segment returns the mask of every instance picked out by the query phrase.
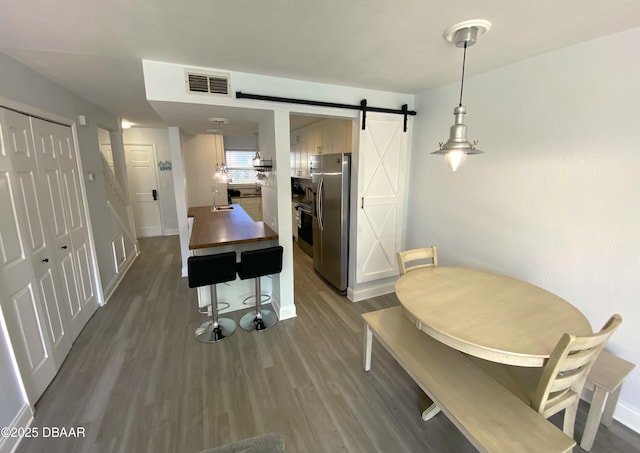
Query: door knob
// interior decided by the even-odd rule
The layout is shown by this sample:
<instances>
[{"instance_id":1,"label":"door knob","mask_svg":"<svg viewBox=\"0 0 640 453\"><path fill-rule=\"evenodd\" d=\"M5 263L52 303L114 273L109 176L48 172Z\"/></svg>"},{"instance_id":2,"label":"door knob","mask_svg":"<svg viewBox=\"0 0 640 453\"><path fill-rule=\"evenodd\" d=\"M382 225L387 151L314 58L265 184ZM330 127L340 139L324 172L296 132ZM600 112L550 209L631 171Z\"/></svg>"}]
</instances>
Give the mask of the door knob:
<instances>
[{"instance_id":1,"label":"door knob","mask_svg":"<svg viewBox=\"0 0 640 453\"><path fill-rule=\"evenodd\" d=\"M153 189L152 191L152 195L155 202L156 201L158 200L158 194L156 189Z\"/></svg>"},{"instance_id":2,"label":"door knob","mask_svg":"<svg viewBox=\"0 0 640 453\"><path fill-rule=\"evenodd\" d=\"M65 245L60 248L64 249L67 249L68 247L69 246Z\"/></svg>"},{"instance_id":3,"label":"door knob","mask_svg":"<svg viewBox=\"0 0 640 453\"><path fill-rule=\"evenodd\" d=\"M48 258L44 258L43 260L42 258L42 262L47 263L49 262L49 259Z\"/></svg>"}]
</instances>

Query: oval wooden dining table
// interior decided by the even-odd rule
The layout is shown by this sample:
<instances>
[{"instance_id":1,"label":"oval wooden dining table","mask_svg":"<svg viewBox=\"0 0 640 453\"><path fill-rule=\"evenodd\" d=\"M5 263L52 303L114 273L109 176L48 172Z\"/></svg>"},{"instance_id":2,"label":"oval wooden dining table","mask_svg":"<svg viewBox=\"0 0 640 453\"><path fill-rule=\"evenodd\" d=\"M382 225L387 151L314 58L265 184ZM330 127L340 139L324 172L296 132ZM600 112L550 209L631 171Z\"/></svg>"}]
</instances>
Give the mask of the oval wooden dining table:
<instances>
[{"instance_id":1,"label":"oval wooden dining table","mask_svg":"<svg viewBox=\"0 0 640 453\"><path fill-rule=\"evenodd\" d=\"M495 362L526 367L542 367L564 332L580 336L591 335L592 328L588 320L578 309L562 298L532 284L507 276L463 268L437 266L412 270L401 276L396 282L395 289L398 298L417 327L435 339L464 353Z\"/></svg>"}]
</instances>

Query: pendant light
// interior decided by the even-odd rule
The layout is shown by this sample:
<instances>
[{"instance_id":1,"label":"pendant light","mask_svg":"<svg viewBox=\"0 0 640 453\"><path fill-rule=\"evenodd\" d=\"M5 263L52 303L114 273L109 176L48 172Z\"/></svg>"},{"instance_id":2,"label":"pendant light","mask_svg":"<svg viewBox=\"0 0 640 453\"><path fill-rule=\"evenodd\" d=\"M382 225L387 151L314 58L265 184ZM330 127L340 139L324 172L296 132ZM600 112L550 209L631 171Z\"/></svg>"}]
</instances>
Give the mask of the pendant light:
<instances>
[{"instance_id":1,"label":"pendant light","mask_svg":"<svg viewBox=\"0 0 640 453\"><path fill-rule=\"evenodd\" d=\"M260 167L262 163L262 159L260 153L258 143L258 134L256 131L255 135L256 139L256 151L253 159L253 163L254 167Z\"/></svg>"},{"instance_id":2,"label":"pendant light","mask_svg":"<svg viewBox=\"0 0 640 453\"><path fill-rule=\"evenodd\" d=\"M467 128L463 121L466 113L466 107L462 105L463 94L465 65L467 48L475 44L478 37L487 32L491 28L491 23L485 20L478 19L461 22L448 28L443 35L446 40L459 48L464 48L461 83L459 105L454 108L454 114L455 118L454 123L451 127L448 141L445 143L439 142L440 149L431 154L445 155L446 160L451 170L455 172L466 159L467 155L484 153L476 148L477 141L469 142L467 138Z\"/></svg>"},{"instance_id":3,"label":"pendant light","mask_svg":"<svg viewBox=\"0 0 640 453\"><path fill-rule=\"evenodd\" d=\"M214 178L218 183L228 183L232 182L227 167L224 163L220 164L221 163L216 163ZM207 129L207 133L208 132L213 135L220 135L221 130L215 129ZM216 152L214 148L214 155Z\"/></svg>"},{"instance_id":4,"label":"pendant light","mask_svg":"<svg viewBox=\"0 0 640 453\"><path fill-rule=\"evenodd\" d=\"M228 170L225 164L222 164L216 163L216 169L215 174L214 176L217 182L222 183L228 183L232 181L229 175L229 174Z\"/></svg>"}]
</instances>

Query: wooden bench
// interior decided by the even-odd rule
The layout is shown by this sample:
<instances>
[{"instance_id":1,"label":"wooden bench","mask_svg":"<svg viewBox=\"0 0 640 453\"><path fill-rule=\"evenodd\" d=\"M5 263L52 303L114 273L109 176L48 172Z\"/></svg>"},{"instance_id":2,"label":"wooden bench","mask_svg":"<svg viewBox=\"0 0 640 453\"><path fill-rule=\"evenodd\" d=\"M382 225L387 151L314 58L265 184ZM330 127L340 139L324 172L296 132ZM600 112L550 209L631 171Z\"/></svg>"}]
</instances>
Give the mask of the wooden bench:
<instances>
[{"instance_id":1,"label":"wooden bench","mask_svg":"<svg viewBox=\"0 0 640 453\"><path fill-rule=\"evenodd\" d=\"M614 411L618 400L624 378L635 368L634 364L618 357L607 351L603 350L598 357L588 376L586 386L594 389L593 396L580 446L584 450L589 451L592 447L600 422L608 427L612 425Z\"/></svg>"},{"instance_id":2,"label":"wooden bench","mask_svg":"<svg viewBox=\"0 0 640 453\"><path fill-rule=\"evenodd\" d=\"M399 306L363 314L365 323L364 366L365 371L371 370L372 339L374 335L385 348L450 420L480 452L569 452L576 442L569 437L470 361L461 353L433 339L419 329L405 316L403 307Z\"/></svg>"}]
</instances>

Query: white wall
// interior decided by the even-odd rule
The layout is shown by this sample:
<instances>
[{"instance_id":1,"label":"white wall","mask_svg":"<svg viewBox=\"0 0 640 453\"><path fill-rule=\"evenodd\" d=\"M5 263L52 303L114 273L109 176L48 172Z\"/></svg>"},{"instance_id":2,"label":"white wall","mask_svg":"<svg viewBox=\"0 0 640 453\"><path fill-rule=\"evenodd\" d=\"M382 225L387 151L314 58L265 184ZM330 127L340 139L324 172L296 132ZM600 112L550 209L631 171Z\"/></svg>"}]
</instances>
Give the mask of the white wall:
<instances>
[{"instance_id":1,"label":"white wall","mask_svg":"<svg viewBox=\"0 0 640 453\"><path fill-rule=\"evenodd\" d=\"M437 244L441 265L461 265L500 272L534 283L570 301L588 317L594 329L599 329L613 312L621 313L624 321L609 343L610 350L640 365L640 285L640 211L637 197L640 192L637 110L640 100L640 59L636 57L640 28L543 55L465 80L465 99L469 139L480 139L479 147L487 154L469 157L457 173L450 172L442 156L431 155L439 141L446 141L458 98L458 83L417 95L415 129L411 171L407 247ZM640 368L636 368L625 384L616 417L636 430L640 430ZM482 41L469 54L468 63L482 57Z\"/></svg>"},{"instance_id":2,"label":"white wall","mask_svg":"<svg viewBox=\"0 0 640 453\"><path fill-rule=\"evenodd\" d=\"M224 146L225 150L256 150L256 137L252 134L253 135L239 136L224 136Z\"/></svg>"},{"instance_id":3,"label":"white wall","mask_svg":"<svg viewBox=\"0 0 640 453\"><path fill-rule=\"evenodd\" d=\"M111 141L110 136L110 132L107 130L99 127L98 129L98 133L99 143L102 144L109 144L110 146Z\"/></svg>"},{"instance_id":4,"label":"white wall","mask_svg":"<svg viewBox=\"0 0 640 453\"><path fill-rule=\"evenodd\" d=\"M184 165L185 177L185 186L187 201L187 207L212 205L213 201L213 196L212 187L215 183L214 178L216 167L216 150L222 149L222 136L207 134L192 135L182 134L182 157ZM217 195L216 204L225 204L227 197L226 189L224 192Z\"/></svg>"},{"instance_id":5,"label":"white wall","mask_svg":"<svg viewBox=\"0 0 640 453\"><path fill-rule=\"evenodd\" d=\"M261 121L259 125L259 147L262 159L267 160L272 160L272 170L266 174L266 179L262 181L262 211L264 223L280 234L285 234L280 230L278 218L278 180L280 179L280 184L289 180L279 178L278 159L282 160L281 153L276 152L275 118L272 116Z\"/></svg>"},{"instance_id":6,"label":"white wall","mask_svg":"<svg viewBox=\"0 0 640 453\"><path fill-rule=\"evenodd\" d=\"M169 135L167 129L147 128L131 128L123 131L123 139L125 145L153 145L155 149L157 162L172 162L169 145ZM158 189L164 229L165 234L177 234L178 227L172 171L162 171L158 170L159 187Z\"/></svg>"}]
</instances>

